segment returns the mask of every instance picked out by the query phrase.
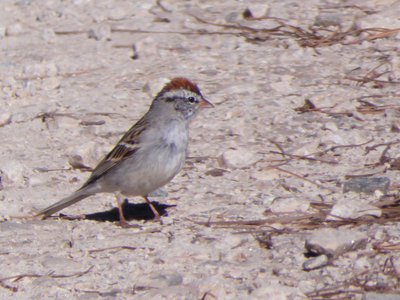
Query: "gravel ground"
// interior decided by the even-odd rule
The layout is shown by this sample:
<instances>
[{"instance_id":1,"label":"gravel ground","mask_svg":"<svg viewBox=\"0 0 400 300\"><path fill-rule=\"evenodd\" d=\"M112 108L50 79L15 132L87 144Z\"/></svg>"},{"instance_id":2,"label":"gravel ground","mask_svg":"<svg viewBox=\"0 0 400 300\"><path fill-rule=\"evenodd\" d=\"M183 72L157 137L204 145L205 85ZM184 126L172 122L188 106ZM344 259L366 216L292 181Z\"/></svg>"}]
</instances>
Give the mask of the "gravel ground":
<instances>
[{"instance_id":1,"label":"gravel ground","mask_svg":"<svg viewBox=\"0 0 400 300\"><path fill-rule=\"evenodd\" d=\"M180 1L76 0L20 1L2 0L0 6L0 135L2 142L0 157L1 184L0 299L354 299L400 299L399 215L400 121L400 62L399 55L400 1L325 1L319 0L297 1ZM177 76L185 76L196 82L215 108L203 111L192 124L190 154L185 169L152 201L163 214L162 225L152 220L151 212L140 198L129 199L124 210L130 222L141 228L120 229L114 195L98 194L66 209L59 215L44 221L26 217L73 192L89 177L89 172L120 137L147 109L153 97L168 80Z\"/></svg>"}]
</instances>

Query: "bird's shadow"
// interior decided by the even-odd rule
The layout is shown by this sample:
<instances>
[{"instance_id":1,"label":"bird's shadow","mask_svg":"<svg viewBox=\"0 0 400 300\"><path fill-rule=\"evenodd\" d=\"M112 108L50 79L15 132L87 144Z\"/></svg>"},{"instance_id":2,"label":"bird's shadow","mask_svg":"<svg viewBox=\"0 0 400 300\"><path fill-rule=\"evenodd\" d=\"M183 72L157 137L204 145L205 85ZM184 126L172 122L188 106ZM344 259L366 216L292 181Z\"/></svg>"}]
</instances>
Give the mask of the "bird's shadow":
<instances>
[{"instance_id":1,"label":"bird's shadow","mask_svg":"<svg viewBox=\"0 0 400 300\"><path fill-rule=\"evenodd\" d=\"M154 215L147 203L129 203L126 199L122 205L124 217L127 221L134 220L150 220L154 219ZM114 208L107 211L94 213L85 215L85 219L90 220L101 222L114 222L119 221L119 215L118 208ZM160 216L167 215L167 208L177 206L175 205L170 205L162 204L155 201L151 202L155 209L159 212Z\"/></svg>"}]
</instances>

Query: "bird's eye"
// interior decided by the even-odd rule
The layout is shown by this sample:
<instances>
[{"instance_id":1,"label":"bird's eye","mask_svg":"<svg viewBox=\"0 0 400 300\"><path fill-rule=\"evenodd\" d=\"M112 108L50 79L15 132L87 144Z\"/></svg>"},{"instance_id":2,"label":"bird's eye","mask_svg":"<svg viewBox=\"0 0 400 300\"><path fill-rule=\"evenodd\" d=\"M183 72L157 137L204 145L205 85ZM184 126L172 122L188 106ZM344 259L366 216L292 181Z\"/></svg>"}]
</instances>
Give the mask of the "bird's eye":
<instances>
[{"instance_id":1,"label":"bird's eye","mask_svg":"<svg viewBox=\"0 0 400 300\"><path fill-rule=\"evenodd\" d=\"M196 98L192 96L190 97L188 97L188 101L191 103L197 103L198 102Z\"/></svg>"}]
</instances>

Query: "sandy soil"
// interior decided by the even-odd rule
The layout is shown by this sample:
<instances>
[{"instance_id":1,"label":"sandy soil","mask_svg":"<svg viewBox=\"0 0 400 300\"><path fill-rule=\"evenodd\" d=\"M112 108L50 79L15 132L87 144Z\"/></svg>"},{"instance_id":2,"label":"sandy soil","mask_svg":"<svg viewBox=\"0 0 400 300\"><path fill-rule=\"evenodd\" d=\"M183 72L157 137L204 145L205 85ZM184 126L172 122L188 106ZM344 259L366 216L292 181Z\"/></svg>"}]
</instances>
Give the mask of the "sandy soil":
<instances>
[{"instance_id":1,"label":"sandy soil","mask_svg":"<svg viewBox=\"0 0 400 300\"><path fill-rule=\"evenodd\" d=\"M1 184L0 299L363 299L376 299L373 293L392 294L399 290L400 267L399 250L398 200L400 79L399 32L386 30L400 28L400 1L251 1L158 1L56 1L3 0L0 5L0 135L2 143L0 157ZM151 213L141 198L130 199L124 210L132 223L142 228L120 229L113 195L96 195L62 211L66 217L45 220L23 219L76 190L90 174L83 166L93 167L121 136L147 109L153 97L168 80L177 76L185 76L198 83L204 94L217 107L203 112L192 124L190 154L185 168L165 189L168 195L153 198L155 206L164 213L162 225L151 220ZM305 242L324 227L341 243L345 231L361 237L357 247L338 248L327 255L329 264L305 272L303 264L309 260ZM351 178L377 178L390 179L390 186L380 187L365 193L359 190L343 193L343 185Z\"/></svg>"}]
</instances>

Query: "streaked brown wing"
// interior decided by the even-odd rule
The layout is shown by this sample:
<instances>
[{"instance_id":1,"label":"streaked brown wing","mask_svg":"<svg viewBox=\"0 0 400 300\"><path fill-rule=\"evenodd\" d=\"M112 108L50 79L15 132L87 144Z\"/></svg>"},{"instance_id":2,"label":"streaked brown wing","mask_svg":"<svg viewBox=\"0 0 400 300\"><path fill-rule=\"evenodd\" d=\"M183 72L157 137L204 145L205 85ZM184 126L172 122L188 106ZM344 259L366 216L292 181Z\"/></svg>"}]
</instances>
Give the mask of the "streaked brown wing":
<instances>
[{"instance_id":1,"label":"streaked brown wing","mask_svg":"<svg viewBox=\"0 0 400 300\"><path fill-rule=\"evenodd\" d=\"M83 188L90 184L94 182L105 174L111 169L129 157L133 156L139 147L139 137L145 128L146 122L145 118L142 118L133 126L127 131L117 144L96 167L89 178L86 182L81 188Z\"/></svg>"}]
</instances>

